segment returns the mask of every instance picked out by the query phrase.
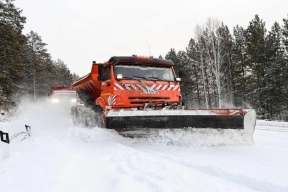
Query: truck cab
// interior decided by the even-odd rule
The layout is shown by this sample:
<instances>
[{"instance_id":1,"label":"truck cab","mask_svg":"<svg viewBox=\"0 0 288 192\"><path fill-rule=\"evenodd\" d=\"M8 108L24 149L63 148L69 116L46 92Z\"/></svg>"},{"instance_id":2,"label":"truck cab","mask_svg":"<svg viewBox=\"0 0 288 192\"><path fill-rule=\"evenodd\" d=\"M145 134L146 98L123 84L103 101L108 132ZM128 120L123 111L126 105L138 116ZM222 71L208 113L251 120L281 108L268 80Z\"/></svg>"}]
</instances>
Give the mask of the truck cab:
<instances>
[{"instance_id":1,"label":"truck cab","mask_svg":"<svg viewBox=\"0 0 288 192\"><path fill-rule=\"evenodd\" d=\"M94 61L92 68L91 73L81 79L77 82L73 84L74 89L78 92L80 98L88 105L93 103L99 106L104 110L108 109L135 108L143 108L149 105L155 107L162 107L165 105L177 105L181 101L180 86L179 84L180 78L176 78L172 62L167 60L157 59L150 57L141 57L133 55L135 56L119 57L113 57L108 61L102 64L97 64Z\"/></svg>"}]
</instances>

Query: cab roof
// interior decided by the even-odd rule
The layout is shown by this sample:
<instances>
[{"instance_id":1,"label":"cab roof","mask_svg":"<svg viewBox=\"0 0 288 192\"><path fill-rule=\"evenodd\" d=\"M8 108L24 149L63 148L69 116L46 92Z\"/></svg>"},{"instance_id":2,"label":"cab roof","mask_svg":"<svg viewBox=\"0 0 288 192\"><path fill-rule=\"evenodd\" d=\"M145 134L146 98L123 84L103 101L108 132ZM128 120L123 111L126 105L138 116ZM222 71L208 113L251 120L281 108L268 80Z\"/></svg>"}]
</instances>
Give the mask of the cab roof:
<instances>
[{"instance_id":1,"label":"cab roof","mask_svg":"<svg viewBox=\"0 0 288 192\"><path fill-rule=\"evenodd\" d=\"M170 66L168 67L174 66L174 63L172 61L163 59L155 58L148 56L150 57L138 56L135 55L131 56L114 56L110 58L108 62L105 62L104 66L105 65L109 65L126 64L138 64L151 65L166 66Z\"/></svg>"}]
</instances>

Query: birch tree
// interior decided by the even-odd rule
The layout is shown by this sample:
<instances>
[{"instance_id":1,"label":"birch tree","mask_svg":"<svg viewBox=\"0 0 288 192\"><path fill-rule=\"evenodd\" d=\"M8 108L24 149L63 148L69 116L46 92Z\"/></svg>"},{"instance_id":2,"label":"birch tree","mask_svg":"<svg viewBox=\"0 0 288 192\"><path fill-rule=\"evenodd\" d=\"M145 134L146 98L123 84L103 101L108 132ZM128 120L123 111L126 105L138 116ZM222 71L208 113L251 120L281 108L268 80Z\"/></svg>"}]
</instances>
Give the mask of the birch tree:
<instances>
[{"instance_id":1,"label":"birch tree","mask_svg":"<svg viewBox=\"0 0 288 192\"><path fill-rule=\"evenodd\" d=\"M215 20L209 18L207 21L206 26L201 29L198 25L197 29L197 33L196 36L198 36L198 41L200 37L201 39L202 37L203 43L201 46L202 49L200 50L201 54L200 60L202 60L202 66L204 66L203 60L204 61L208 62L205 64L208 66L208 70L211 69L212 75L209 81L211 85L215 84L216 86L217 98L217 107L220 108L222 107L222 86L221 82L223 61L224 61L223 56L225 54L222 47L222 38L220 34L219 33L220 22L219 21L215 19ZM202 67L202 76L204 76L204 67ZM209 93L209 90L206 91Z\"/></svg>"},{"instance_id":2,"label":"birch tree","mask_svg":"<svg viewBox=\"0 0 288 192\"><path fill-rule=\"evenodd\" d=\"M200 67L200 71L202 79L203 91L204 96L205 100L205 106L208 110L209 106L208 101L208 94L206 81L205 74L204 60L204 56L205 48L201 42L203 42L203 28L201 28L198 24L196 27L195 36L196 34L196 39L198 43L199 47L199 55L200 63L199 61Z\"/></svg>"}]
</instances>

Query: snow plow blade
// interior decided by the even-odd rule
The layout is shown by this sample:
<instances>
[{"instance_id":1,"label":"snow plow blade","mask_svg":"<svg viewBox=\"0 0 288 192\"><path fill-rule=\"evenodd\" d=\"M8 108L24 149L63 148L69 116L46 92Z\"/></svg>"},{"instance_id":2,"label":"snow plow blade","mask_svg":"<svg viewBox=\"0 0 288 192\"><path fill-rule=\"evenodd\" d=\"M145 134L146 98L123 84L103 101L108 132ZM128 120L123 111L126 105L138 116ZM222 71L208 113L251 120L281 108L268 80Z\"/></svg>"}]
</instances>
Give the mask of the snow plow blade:
<instances>
[{"instance_id":1,"label":"snow plow blade","mask_svg":"<svg viewBox=\"0 0 288 192\"><path fill-rule=\"evenodd\" d=\"M189 110L166 110L165 108L161 110L151 110L153 109L145 110L110 110L106 116L106 124L107 128L114 129L118 131L125 130L130 130L142 128L171 129L175 128L175 129L192 127L193 128L204 128L227 129L242 129L249 133L253 133L255 128L256 120L256 114L254 110L250 109L213 109L205 110L207 109Z\"/></svg>"}]
</instances>

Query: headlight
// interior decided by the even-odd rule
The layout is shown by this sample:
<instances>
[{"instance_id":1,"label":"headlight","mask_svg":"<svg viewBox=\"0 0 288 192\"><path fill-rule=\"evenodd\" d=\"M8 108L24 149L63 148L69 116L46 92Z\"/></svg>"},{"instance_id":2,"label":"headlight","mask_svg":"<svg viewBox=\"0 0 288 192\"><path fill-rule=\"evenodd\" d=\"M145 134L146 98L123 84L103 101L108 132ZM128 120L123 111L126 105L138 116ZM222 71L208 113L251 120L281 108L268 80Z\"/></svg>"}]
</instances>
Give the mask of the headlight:
<instances>
[{"instance_id":1,"label":"headlight","mask_svg":"<svg viewBox=\"0 0 288 192\"><path fill-rule=\"evenodd\" d=\"M76 102L76 99L71 99L71 102L74 103Z\"/></svg>"},{"instance_id":2,"label":"headlight","mask_svg":"<svg viewBox=\"0 0 288 192\"><path fill-rule=\"evenodd\" d=\"M50 101L53 103L58 103L59 101L59 99L55 99L55 98Z\"/></svg>"}]
</instances>

